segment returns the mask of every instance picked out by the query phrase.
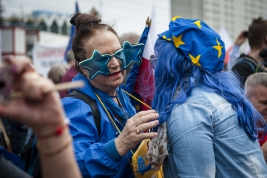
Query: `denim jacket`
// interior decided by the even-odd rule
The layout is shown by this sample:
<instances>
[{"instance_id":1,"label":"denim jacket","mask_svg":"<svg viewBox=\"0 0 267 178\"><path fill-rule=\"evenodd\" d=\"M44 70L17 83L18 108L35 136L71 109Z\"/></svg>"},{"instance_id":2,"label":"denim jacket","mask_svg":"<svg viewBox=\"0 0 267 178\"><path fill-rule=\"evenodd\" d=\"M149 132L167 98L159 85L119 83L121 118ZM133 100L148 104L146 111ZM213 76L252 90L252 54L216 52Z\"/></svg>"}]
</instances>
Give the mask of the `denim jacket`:
<instances>
[{"instance_id":1,"label":"denim jacket","mask_svg":"<svg viewBox=\"0 0 267 178\"><path fill-rule=\"evenodd\" d=\"M178 105L173 108L170 118L167 121L168 147L169 155L164 162L164 172L165 178L201 177L206 178L212 177L233 178L241 177L252 178L267 177L267 168L261 149L257 140L255 141L251 140L238 123L236 111L232 108L230 103L222 97L217 94L204 91L200 88L194 88L192 94L184 104Z\"/></svg>"}]
</instances>

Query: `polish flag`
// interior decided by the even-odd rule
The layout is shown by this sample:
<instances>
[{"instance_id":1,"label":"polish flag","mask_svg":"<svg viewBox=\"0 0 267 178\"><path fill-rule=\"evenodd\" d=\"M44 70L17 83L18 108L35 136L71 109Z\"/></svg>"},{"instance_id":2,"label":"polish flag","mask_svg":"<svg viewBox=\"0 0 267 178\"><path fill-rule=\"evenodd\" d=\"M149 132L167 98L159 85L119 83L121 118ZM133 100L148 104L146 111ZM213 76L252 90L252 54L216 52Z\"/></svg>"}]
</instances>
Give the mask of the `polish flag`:
<instances>
[{"instance_id":1,"label":"polish flag","mask_svg":"<svg viewBox=\"0 0 267 178\"><path fill-rule=\"evenodd\" d=\"M154 90L154 79L153 70L150 64L150 56L154 54L154 45L157 38L157 36L155 28L155 24L153 24L154 10L153 10L152 14L152 18L151 20L147 20L145 29L144 30L140 38L139 43L143 43L145 45L144 50L142 56L142 64L140 65L134 64L131 70L126 86L126 90L145 103L149 106L151 106L152 98L153 100ZM145 105L141 104L135 100L131 98L131 102L135 108L137 112L139 111L151 109Z\"/></svg>"}]
</instances>

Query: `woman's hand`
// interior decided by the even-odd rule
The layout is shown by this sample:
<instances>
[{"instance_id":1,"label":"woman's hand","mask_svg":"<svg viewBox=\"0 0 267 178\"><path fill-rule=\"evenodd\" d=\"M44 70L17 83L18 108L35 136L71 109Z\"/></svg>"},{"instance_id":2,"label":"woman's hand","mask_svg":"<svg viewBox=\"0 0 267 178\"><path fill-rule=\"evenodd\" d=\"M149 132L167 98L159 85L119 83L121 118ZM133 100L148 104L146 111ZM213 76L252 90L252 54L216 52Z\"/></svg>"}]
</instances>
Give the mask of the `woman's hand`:
<instances>
[{"instance_id":1,"label":"woman's hand","mask_svg":"<svg viewBox=\"0 0 267 178\"><path fill-rule=\"evenodd\" d=\"M53 89L54 85L51 81L42 77L37 73L34 70L30 62L29 58L25 57L10 57L4 60L10 67L10 73L14 79L12 83L12 91L23 93L21 97L15 99L9 103L0 106L0 116L7 116L15 119L23 123L29 125L33 129L36 134L41 136L53 133L58 128L64 126L64 120L65 116L57 92L52 91L47 93L42 92L45 90Z\"/></svg>"},{"instance_id":2,"label":"woman's hand","mask_svg":"<svg viewBox=\"0 0 267 178\"><path fill-rule=\"evenodd\" d=\"M153 138L157 136L157 132L153 132L147 133L149 132L143 133L143 132L148 130L158 125L159 121L154 119L156 119L160 116L153 110L149 110L147 111L142 111L138 113L128 120L127 121L125 126L121 133L115 140L116 147L119 154L122 156L126 154L126 152L136 147L137 144L144 139Z\"/></svg>"}]
</instances>

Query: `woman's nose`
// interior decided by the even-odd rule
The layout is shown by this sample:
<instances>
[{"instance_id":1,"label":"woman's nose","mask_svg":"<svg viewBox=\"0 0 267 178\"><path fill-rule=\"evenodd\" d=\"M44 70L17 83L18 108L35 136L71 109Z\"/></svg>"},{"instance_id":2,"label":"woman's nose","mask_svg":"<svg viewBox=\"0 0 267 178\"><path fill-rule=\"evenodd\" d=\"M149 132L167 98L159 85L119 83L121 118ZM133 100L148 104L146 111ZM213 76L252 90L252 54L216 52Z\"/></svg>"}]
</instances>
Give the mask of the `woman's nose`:
<instances>
[{"instance_id":1,"label":"woman's nose","mask_svg":"<svg viewBox=\"0 0 267 178\"><path fill-rule=\"evenodd\" d=\"M112 57L110 60L108 65L110 68L119 67L121 64L120 60L115 57Z\"/></svg>"}]
</instances>

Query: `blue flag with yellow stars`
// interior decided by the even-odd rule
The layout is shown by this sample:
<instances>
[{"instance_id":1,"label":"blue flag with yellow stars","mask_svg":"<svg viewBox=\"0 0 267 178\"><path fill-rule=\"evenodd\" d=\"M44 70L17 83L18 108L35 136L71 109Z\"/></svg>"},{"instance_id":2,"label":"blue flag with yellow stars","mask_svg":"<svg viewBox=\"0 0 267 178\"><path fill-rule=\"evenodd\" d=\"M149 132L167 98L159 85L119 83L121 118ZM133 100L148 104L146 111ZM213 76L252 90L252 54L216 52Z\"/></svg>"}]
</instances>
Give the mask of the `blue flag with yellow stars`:
<instances>
[{"instance_id":1,"label":"blue flag with yellow stars","mask_svg":"<svg viewBox=\"0 0 267 178\"><path fill-rule=\"evenodd\" d=\"M198 19L186 19L179 16L174 16L169 25L169 29L158 36L170 42L174 43L174 46L182 52L184 56L194 64L200 67L204 70L214 73L222 70L224 65L225 49L224 44L219 35L212 29L206 24L202 21Z\"/></svg>"}]
</instances>

